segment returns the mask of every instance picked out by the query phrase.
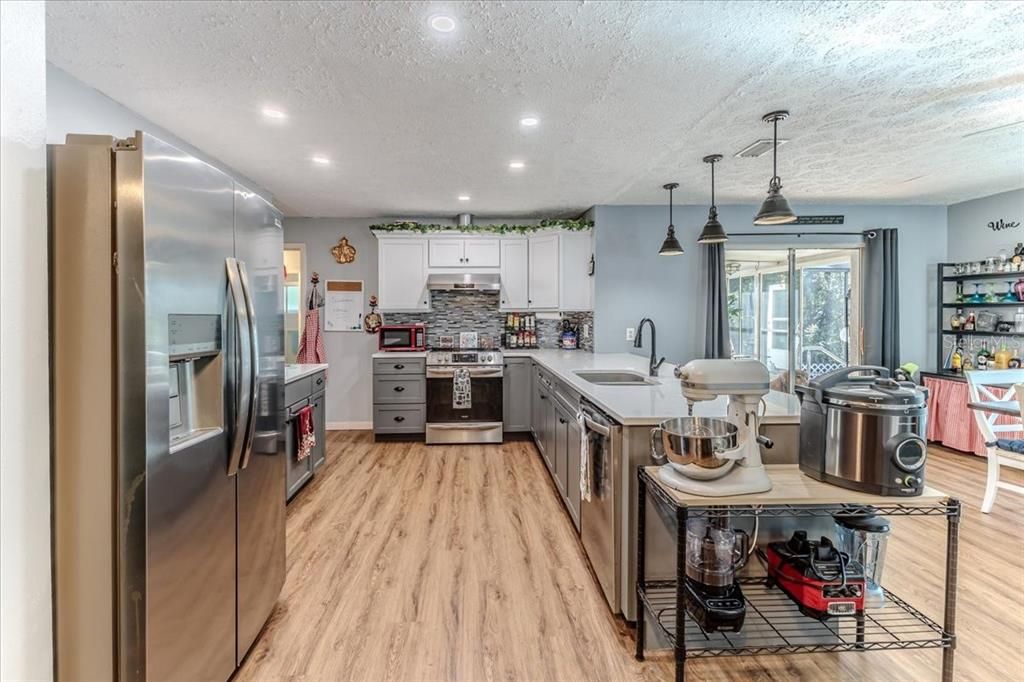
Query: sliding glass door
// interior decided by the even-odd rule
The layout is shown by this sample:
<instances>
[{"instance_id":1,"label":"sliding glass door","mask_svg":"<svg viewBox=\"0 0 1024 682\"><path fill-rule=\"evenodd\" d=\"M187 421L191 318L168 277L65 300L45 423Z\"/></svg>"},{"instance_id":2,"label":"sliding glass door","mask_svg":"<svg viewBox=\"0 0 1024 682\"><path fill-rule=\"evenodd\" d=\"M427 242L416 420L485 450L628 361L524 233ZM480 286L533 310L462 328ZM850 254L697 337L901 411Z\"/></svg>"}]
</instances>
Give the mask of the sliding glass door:
<instances>
[{"instance_id":1,"label":"sliding glass door","mask_svg":"<svg viewBox=\"0 0 1024 682\"><path fill-rule=\"evenodd\" d=\"M730 334L734 357L753 357L765 364L771 373L773 390L787 391L817 376L859 361L858 337L860 310L860 249L807 249L783 248L779 249L728 249L726 256Z\"/></svg>"}]
</instances>

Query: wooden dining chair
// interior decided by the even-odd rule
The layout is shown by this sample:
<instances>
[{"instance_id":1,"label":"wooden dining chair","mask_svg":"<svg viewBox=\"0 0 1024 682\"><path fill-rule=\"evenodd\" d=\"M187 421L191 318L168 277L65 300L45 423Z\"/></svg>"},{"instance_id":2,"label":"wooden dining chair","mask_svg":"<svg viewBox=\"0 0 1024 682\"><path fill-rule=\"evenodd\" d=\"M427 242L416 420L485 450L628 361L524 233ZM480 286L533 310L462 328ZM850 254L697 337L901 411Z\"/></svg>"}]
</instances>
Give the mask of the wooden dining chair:
<instances>
[{"instance_id":1,"label":"wooden dining chair","mask_svg":"<svg viewBox=\"0 0 1024 682\"><path fill-rule=\"evenodd\" d=\"M1020 415L1009 423L996 423L1001 415L981 410L972 410L973 414L986 446L987 464L987 476L985 492L981 507L983 513L991 513L999 489L1009 490L1024 495L1024 487L1000 479L1001 466L1024 470L1024 455L999 446L1000 434L1019 434L1024 428L1024 384L1019 383L1021 376L1021 370L986 371L966 372L969 402L987 402L1017 400L1021 407Z\"/></svg>"}]
</instances>

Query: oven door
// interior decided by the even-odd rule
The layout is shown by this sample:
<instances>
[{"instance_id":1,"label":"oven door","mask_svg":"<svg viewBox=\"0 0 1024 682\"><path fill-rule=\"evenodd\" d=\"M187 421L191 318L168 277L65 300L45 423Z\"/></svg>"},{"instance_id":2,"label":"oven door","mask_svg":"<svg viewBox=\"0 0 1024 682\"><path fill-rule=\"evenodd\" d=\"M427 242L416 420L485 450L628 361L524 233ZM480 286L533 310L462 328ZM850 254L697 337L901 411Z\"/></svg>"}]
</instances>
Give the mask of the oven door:
<instances>
[{"instance_id":1,"label":"oven door","mask_svg":"<svg viewBox=\"0 0 1024 682\"><path fill-rule=\"evenodd\" d=\"M501 367L477 367L469 369L471 380L470 409L457 409L453 407L453 367L428 367L426 371L427 391L426 420L427 424L446 424L501 423L503 418L503 372Z\"/></svg>"}]
</instances>

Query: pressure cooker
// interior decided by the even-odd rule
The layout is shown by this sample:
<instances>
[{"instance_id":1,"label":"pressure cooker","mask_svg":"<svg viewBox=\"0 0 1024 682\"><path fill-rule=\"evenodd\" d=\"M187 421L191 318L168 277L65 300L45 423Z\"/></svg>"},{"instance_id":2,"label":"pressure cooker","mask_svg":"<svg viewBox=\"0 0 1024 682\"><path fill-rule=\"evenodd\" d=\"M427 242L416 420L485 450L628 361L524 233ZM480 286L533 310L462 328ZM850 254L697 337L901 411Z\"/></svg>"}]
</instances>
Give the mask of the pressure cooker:
<instances>
[{"instance_id":1,"label":"pressure cooker","mask_svg":"<svg viewBox=\"0 0 1024 682\"><path fill-rule=\"evenodd\" d=\"M925 436L927 390L910 382L891 379L889 369L873 366L851 366L821 376L795 390L801 399L799 466L804 473L817 480L872 494L890 496L913 496L921 494L925 483L925 463L927 456Z\"/></svg>"}]
</instances>

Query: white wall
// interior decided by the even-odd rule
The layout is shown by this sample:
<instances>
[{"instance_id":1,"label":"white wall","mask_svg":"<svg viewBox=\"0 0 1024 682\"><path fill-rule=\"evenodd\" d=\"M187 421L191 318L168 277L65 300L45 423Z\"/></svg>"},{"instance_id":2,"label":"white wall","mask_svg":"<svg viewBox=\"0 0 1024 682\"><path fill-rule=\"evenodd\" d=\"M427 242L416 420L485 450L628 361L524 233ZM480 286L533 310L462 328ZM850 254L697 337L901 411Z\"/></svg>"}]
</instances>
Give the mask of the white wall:
<instances>
[{"instance_id":1,"label":"white wall","mask_svg":"<svg viewBox=\"0 0 1024 682\"><path fill-rule=\"evenodd\" d=\"M65 136L70 133L111 135L117 137L128 137L138 130L149 133L178 148L235 177L250 188L271 199L271 194L241 173L202 151L176 135L82 82L58 67L48 62L46 66L46 140L48 144L60 144L65 142Z\"/></svg>"},{"instance_id":2,"label":"white wall","mask_svg":"<svg viewBox=\"0 0 1024 682\"><path fill-rule=\"evenodd\" d=\"M46 305L47 249L45 142L46 126L45 13L44 2L0 2L0 203L0 604L0 680L47 680L52 678L48 376L48 321Z\"/></svg>"},{"instance_id":3,"label":"white wall","mask_svg":"<svg viewBox=\"0 0 1024 682\"><path fill-rule=\"evenodd\" d=\"M1011 255L1016 244L1024 241L1024 188L950 205L948 209L947 255L950 262L978 260L997 255L1001 249ZM1017 227L1000 230L992 230L988 224L1000 221L1007 223L1017 222Z\"/></svg>"}]
</instances>

